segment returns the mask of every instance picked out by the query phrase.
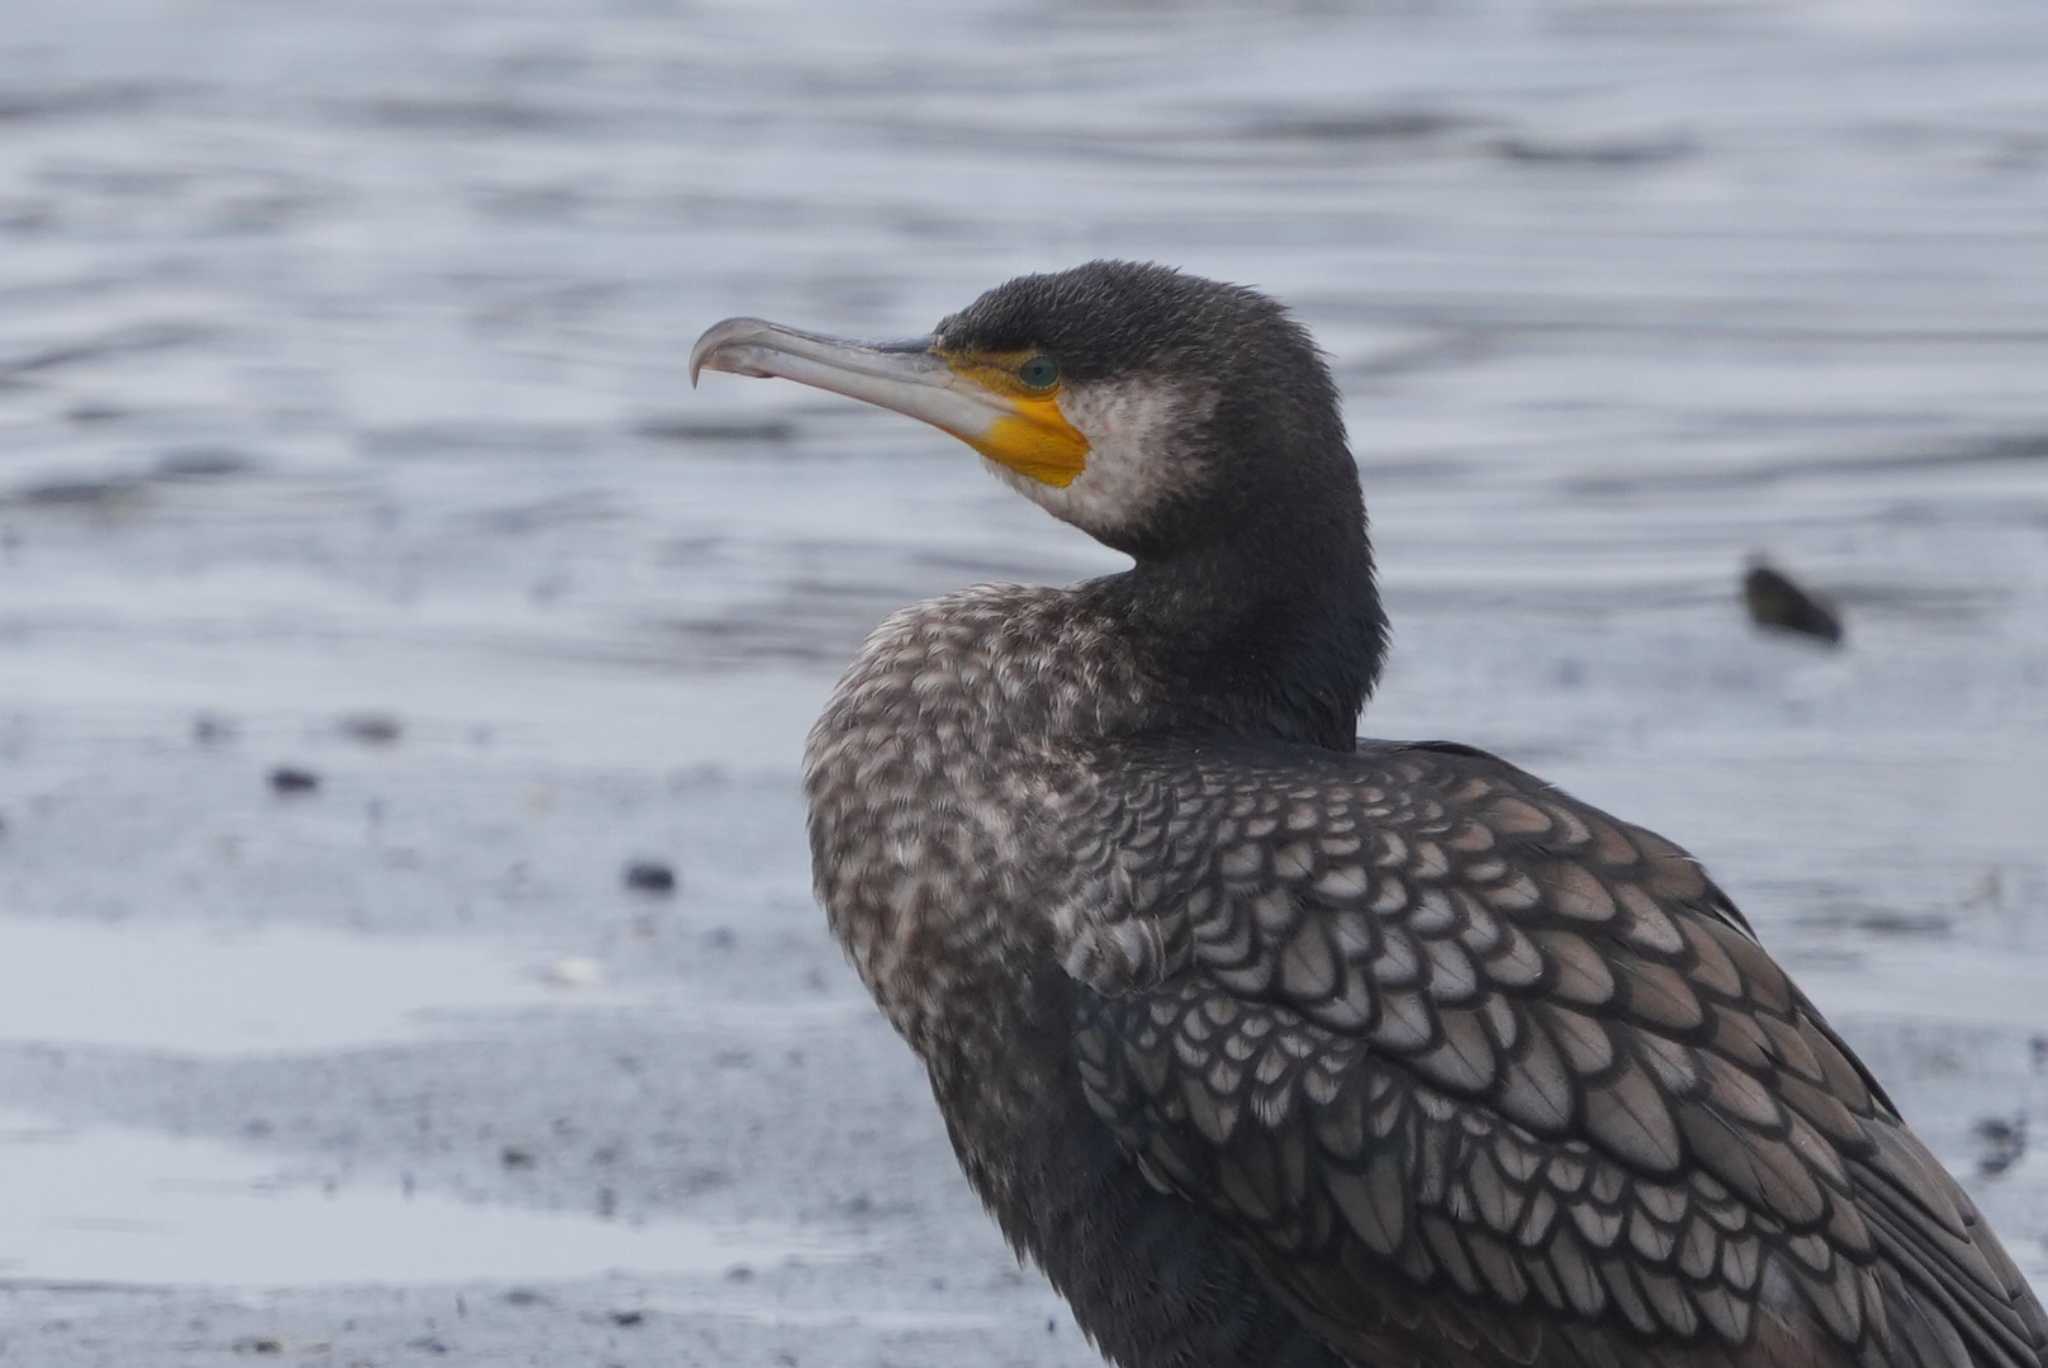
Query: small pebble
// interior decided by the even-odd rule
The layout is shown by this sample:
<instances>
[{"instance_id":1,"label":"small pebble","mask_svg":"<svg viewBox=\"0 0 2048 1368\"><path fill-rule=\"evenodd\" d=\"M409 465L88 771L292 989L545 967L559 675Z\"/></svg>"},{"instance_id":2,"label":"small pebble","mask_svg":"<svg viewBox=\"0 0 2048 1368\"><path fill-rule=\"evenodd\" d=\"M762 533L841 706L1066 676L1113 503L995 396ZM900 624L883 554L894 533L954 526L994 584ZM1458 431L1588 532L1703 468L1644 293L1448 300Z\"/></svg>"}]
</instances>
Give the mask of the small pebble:
<instances>
[{"instance_id":1,"label":"small pebble","mask_svg":"<svg viewBox=\"0 0 2048 1368\"><path fill-rule=\"evenodd\" d=\"M668 895L674 893L678 882L673 868L668 864L657 861L634 861L627 865L623 877L626 887L635 891L658 895Z\"/></svg>"},{"instance_id":2,"label":"small pebble","mask_svg":"<svg viewBox=\"0 0 2048 1368\"><path fill-rule=\"evenodd\" d=\"M1752 621L1760 627L1810 637L1836 646L1842 642L1844 633L1838 611L1827 600L1803 588L1786 575L1759 558L1752 558L1745 576L1744 597Z\"/></svg>"},{"instance_id":3,"label":"small pebble","mask_svg":"<svg viewBox=\"0 0 2048 1368\"><path fill-rule=\"evenodd\" d=\"M642 1325L646 1318L644 1312L639 1310L622 1310L610 1312L610 1318L613 1324L622 1327L636 1327Z\"/></svg>"},{"instance_id":4,"label":"small pebble","mask_svg":"<svg viewBox=\"0 0 2048 1368\"><path fill-rule=\"evenodd\" d=\"M283 1342L278 1338L266 1336L237 1338L231 1345L231 1351L240 1354L275 1355L283 1353Z\"/></svg>"},{"instance_id":5,"label":"small pebble","mask_svg":"<svg viewBox=\"0 0 2048 1368\"><path fill-rule=\"evenodd\" d=\"M501 1151L500 1158L502 1166L508 1169L529 1169L535 1166L536 1161L534 1155L526 1149L515 1146L506 1146Z\"/></svg>"},{"instance_id":6,"label":"small pebble","mask_svg":"<svg viewBox=\"0 0 2048 1368\"><path fill-rule=\"evenodd\" d=\"M281 766L272 770L269 776L269 783L274 792L281 794L302 794L316 791L321 785L320 776L312 771L294 766Z\"/></svg>"},{"instance_id":7,"label":"small pebble","mask_svg":"<svg viewBox=\"0 0 2048 1368\"><path fill-rule=\"evenodd\" d=\"M237 728L233 722L216 714L201 714L193 720L192 735L195 742L202 745L219 745L235 739Z\"/></svg>"}]
</instances>

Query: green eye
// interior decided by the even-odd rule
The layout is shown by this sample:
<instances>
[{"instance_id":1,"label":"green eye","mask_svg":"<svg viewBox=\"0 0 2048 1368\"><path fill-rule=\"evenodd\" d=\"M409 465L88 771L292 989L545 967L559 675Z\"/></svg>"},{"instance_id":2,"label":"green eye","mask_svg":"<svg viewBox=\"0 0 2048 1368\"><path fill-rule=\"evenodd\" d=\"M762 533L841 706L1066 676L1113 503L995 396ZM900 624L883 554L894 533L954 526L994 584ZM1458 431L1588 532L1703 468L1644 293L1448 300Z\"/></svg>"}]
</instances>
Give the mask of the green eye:
<instances>
[{"instance_id":1,"label":"green eye","mask_svg":"<svg viewBox=\"0 0 2048 1368\"><path fill-rule=\"evenodd\" d=\"M1060 376L1059 366L1054 360L1041 354L1028 359L1019 366L1016 373L1020 382L1031 390L1048 390L1058 383Z\"/></svg>"}]
</instances>

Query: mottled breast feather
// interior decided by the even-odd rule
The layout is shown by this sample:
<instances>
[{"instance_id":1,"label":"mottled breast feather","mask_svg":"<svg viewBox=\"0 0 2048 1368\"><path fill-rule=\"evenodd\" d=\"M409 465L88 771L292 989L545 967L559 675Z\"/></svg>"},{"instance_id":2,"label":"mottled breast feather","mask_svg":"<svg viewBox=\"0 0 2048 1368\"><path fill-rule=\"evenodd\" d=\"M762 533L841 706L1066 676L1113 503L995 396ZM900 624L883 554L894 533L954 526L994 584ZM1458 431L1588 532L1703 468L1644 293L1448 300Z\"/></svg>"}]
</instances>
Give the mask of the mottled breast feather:
<instances>
[{"instance_id":1,"label":"mottled breast feather","mask_svg":"<svg viewBox=\"0 0 2048 1368\"><path fill-rule=\"evenodd\" d=\"M1080 864L1054 920L1067 970L1081 985L1074 1047L1087 1102L1155 1185L1221 1213L1280 1295L1336 1348L1363 1364L1815 1364L2043 1368L2048 1320L1979 1214L1693 859L1661 838L1597 812L1499 760L1461 747L1367 745L1357 754L1155 741L1099 747L1059 819Z\"/></svg>"}]
</instances>

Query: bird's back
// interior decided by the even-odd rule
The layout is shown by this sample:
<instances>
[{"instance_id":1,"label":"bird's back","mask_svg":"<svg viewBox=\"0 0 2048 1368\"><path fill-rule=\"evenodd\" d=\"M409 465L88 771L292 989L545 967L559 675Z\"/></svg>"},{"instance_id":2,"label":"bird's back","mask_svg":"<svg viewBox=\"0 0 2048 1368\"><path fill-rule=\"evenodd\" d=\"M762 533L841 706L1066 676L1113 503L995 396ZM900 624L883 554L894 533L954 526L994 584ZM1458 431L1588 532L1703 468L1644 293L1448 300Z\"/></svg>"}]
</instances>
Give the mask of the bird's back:
<instances>
[{"instance_id":1,"label":"bird's back","mask_svg":"<svg viewBox=\"0 0 2048 1368\"><path fill-rule=\"evenodd\" d=\"M1287 1305L1358 1362L1578 1364L1833 1364L2043 1368L2048 1321L1996 1237L1827 1023L1759 946L1740 915L1691 858L1663 839L1592 809L1500 761L1462 747L1377 745L1350 757L1299 748L1173 741L1106 747L1096 808L1075 821L1119 833L1070 964L1086 984L1079 1048L1090 1103L1159 1184L1224 1216Z\"/></svg>"}]
</instances>

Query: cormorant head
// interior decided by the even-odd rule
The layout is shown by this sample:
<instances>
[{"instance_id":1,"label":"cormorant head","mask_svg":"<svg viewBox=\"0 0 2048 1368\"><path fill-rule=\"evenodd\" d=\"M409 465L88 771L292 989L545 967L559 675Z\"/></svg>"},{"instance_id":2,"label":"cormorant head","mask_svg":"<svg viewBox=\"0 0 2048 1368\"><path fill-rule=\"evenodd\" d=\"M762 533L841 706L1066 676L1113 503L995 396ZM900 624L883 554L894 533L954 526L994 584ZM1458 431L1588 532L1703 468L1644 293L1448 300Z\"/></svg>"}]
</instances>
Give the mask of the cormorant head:
<instances>
[{"instance_id":1,"label":"cormorant head","mask_svg":"<svg viewBox=\"0 0 2048 1368\"><path fill-rule=\"evenodd\" d=\"M937 426L977 449L996 474L1042 507L1143 563L1175 560L1249 538L1271 543L1325 528L1363 543L1362 508L1330 374L1309 336L1277 303L1248 288L1206 280L1157 265L1096 261L1064 272L1015 278L941 321L933 335L901 342L867 343L824 337L756 319L727 319L702 334L689 358L692 383L702 369L787 378L893 409ZM1327 574L1329 549L1324 537L1313 537Z\"/></svg>"},{"instance_id":2,"label":"cormorant head","mask_svg":"<svg viewBox=\"0 0 2048 1368\"><path fill-rule=\"evenodd\" d=\"M693 382L702 368L796 380L915 416L967 442L1008 483L1047 510L1134 558L1135 568L1079 587L1174 686L1172 707L1154 722L1352 747L1358 711L1378 676L1386 641L1355 463L1349 457L1333 379L1308 334L1273 301L1251 290L1149 265L1098 261L1061 273L1015 278L941 321L933 335L897 343L847 342L744 317L716 324L697 341L689 362Z\"/></svg>"}]
</instances>

